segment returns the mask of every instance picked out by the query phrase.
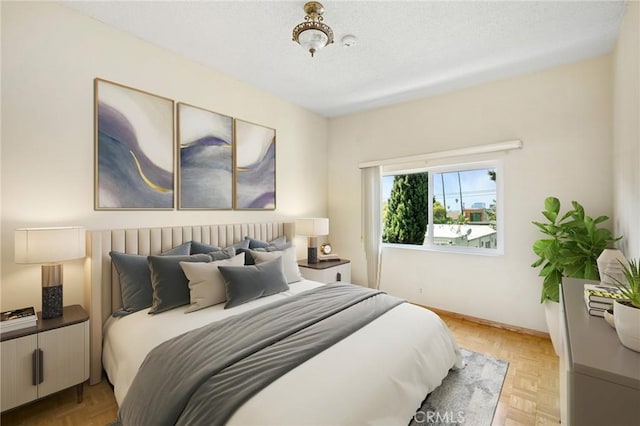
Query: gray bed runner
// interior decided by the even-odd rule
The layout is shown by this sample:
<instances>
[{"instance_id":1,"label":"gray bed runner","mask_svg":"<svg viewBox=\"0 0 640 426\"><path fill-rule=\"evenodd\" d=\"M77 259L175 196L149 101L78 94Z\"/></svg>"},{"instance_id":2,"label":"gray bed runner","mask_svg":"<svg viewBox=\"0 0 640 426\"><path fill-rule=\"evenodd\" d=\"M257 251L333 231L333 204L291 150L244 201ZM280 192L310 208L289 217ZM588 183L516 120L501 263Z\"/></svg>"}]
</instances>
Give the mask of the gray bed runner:
<instances>
[{"instance_id":1,"label":"gray bed runner","mask_svg":"<svg viewBox=\"0 0 640 426\"><path fill-rule=\"evenodd\" d=\"M371 289L345 284L334 284L320 287L197 329L164 342L149 353L133 381L118 413L119 423L124 426L153 425L192 425L196 424L219 425L226 423L240 406L265 387L289 371L362 327L399 304L402 300Z\"/></svg>"}]
</instances>

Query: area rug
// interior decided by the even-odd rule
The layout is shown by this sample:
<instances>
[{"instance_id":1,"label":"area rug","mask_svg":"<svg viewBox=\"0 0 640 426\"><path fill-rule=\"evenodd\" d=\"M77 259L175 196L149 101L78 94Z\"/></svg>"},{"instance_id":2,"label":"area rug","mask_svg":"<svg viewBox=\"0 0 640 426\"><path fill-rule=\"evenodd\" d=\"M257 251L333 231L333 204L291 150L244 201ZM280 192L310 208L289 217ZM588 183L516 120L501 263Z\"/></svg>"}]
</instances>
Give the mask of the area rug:
<instances>
[{"instance_id":1,"label":"area rug","mask_svg":"<svg viewBox=\"0 0 640 426\"><path fill-rule=\"evenodd\" d=\"M451 370L440 386L427 396L411 422L409 426L432 425L459 425L490 426L493 418L508 367L508 362L468 350L461 349L466 365L462 370Z\"/></svg>"}]
</instances>

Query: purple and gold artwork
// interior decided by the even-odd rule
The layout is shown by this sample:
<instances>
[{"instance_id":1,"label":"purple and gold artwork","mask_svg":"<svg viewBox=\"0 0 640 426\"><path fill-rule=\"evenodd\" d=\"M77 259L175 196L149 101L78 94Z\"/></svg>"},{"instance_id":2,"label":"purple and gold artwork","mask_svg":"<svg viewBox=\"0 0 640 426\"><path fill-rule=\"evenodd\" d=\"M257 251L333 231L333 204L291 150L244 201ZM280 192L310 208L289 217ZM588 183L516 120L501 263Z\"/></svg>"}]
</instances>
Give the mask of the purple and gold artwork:
<instances>
[{"instance_id":1,"label":"purple and gold artwork","mask_svg":"<svg viewBox=\"0 0 640 426\"><path fill-rule=\"evenodd\" d=\"M182 103L178 103L179 180L179 209L232 209L233 179L233 118Z\"/></svg>"},{"instance_id":2,"label":"purple and gold artwork","mask_svg":"<svg viewBox=\"0 0 640 426\"><path fill-rule=\"evenodd\" d=\"M276 133L274 129L236 119L235 124L236 145L235 166L235 190L234 209L263 209L272 210L276 208L276 198L275 151Z\"/></svg>"},{"instance_id":3,"label":"purple and gold artwork","mask_svg":"<svg viewBox=\"0 0 640 426\"><path fill-rule=\"evenodd\" d=\"M172 100L100 79L95 79L95 187L95 209L174 209L174 178L173 121L174 102Z\"/></svg>"}]
</instances>

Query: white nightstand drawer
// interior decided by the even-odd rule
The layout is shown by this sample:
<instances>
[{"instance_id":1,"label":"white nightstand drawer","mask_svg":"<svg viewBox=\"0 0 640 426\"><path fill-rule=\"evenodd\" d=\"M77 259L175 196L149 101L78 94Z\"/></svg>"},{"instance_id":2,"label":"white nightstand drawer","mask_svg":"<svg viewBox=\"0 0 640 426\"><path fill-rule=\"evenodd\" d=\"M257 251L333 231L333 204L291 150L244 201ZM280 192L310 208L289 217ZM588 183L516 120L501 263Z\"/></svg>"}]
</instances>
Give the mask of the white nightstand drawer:
<instances>
[{"instance_id":1,"label":"white nightstand drawer","mask_svg":"<svg viewBox=\"0 0 640 426\"><path fill-rule=\"evenodd\" d=\"M342 259L337 261L325 261L314 264L307 263L306 260L298 262L302 276L306 279L329 284L337 282L351 282L351 268L349 260Z\"/></svg>"}]
</instances>

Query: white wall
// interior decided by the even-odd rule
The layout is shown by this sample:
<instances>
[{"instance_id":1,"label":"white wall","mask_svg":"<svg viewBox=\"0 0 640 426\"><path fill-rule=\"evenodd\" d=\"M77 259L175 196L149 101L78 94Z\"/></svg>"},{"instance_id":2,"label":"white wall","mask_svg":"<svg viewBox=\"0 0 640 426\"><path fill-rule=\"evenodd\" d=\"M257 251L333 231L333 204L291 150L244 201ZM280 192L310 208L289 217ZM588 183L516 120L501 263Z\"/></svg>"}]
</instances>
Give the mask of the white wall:
<instances>
[{"instance_id":1,"label":"white wall","mask_svg":"<svg viewBox=\"0 0 640 426\"><path fill-rule=\"evenodd\" d=\"M640 259L640 2L629 2L627 11L621 29L614 56L614 115L613 124L614 146L613 175L616 234L625 236L619 243L619 247L627 257Z\"/></svg>"},{"instance_id":2,"label":"white wall","mask_svg":"<svg viewBox=\"0 0 640 426\"><path fill-rule=\"evenodd\" d=\"M612 119L611 56L595 59L403 104L332 119L329 124L329 209L332 229L332 242L342 256L353 259L353 282L366 283L366 265L361 241L360 174L357 166L360 162L447 150L514 139L522 140L525 148L504 155L505 196L505 255L498 257L476 256L391 248L384 249L382 259L382 289L425 305L531 329L547 331L540 301L541 279L530 265L535 259L530 246L540 236L530 221L541 220L544 197L555 195L568 205L572 199L579 201L591 216L612 215Z\"/></svg>"},{"instance_id":3,"label":"white wall","mask_svg":"<svg viewBox=\"0 0 640 426\"><path fill-rule=\"evenodd\" d=\"M89 229L261 221L327 214L327 119L164 50L53 3L2 2L2 59L1 244L1 310L34 304L40 309L40 269L38 265L16 265L13 258L13 229L26 226L83 225ZM93 211L93 155L94 151L93 80L96 76L235 117L277 128L277 210L269 212L199 211ZM82 303L82 260L65 263L64 304Z\"/></svg>"}]
</instances>

